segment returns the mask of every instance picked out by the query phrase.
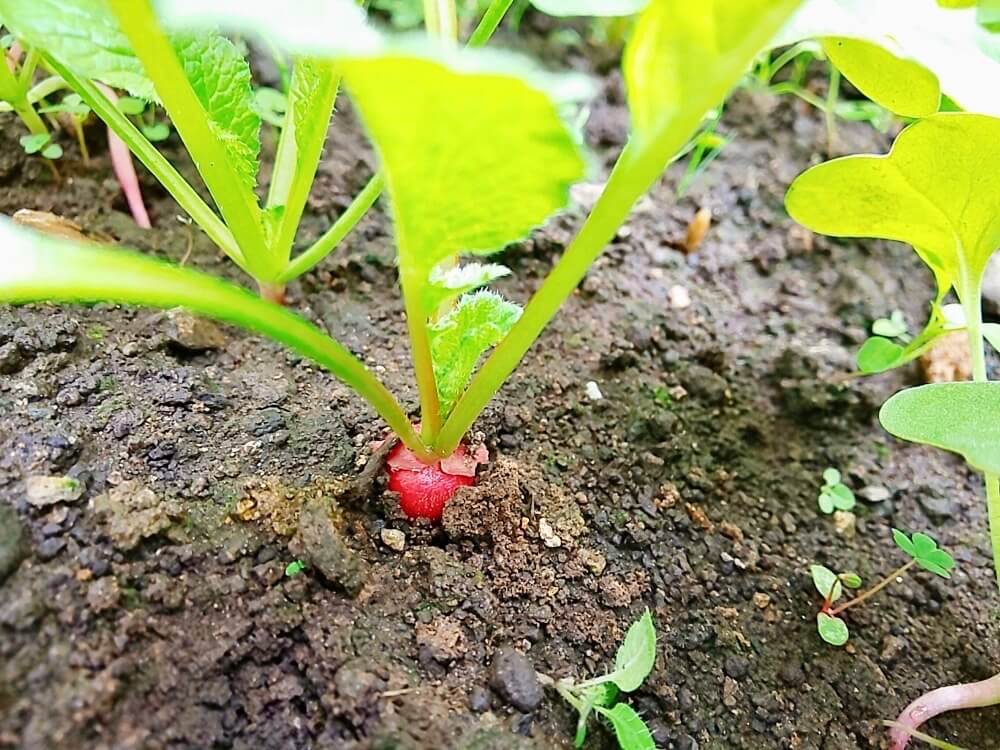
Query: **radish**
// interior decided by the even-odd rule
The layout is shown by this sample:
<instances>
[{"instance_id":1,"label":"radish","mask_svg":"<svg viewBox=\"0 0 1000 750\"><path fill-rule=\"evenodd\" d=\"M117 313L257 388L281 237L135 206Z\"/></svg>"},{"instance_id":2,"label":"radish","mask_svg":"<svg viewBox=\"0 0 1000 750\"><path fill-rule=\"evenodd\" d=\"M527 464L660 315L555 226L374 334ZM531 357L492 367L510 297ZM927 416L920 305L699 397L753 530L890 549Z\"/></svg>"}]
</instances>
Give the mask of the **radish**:
<instances>
[{"instance_id":1,"label":"radish","mask_svg":"<svg viewBox=\"0 0 1000 750\"><path fill-rule=\"evenodd\" d=\"M488 462L488 454L484 446L480 446L470 454L466 446L461 443L451 456L430 464L425 463L400 442L391 451L386 460L389 477L389 489L400 494L400 506L410 519L425 518L436 524L440 521L444 507L460 487L474 485L477 465Z\"/></svg>"}]
</instances>

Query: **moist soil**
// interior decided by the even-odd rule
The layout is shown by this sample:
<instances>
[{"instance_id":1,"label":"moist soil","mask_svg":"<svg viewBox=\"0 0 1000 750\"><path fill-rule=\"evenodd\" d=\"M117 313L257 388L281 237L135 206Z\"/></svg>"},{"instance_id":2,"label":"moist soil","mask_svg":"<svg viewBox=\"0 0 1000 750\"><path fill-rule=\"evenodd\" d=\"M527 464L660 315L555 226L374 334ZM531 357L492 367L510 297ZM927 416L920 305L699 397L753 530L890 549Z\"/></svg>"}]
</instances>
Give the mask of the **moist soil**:
<instances>
[{"instance_id":1,"label":"moist soil","mask_svg":"<svg viewBox=\"0 0 1000 750\"><path fill-rule=\"evenodd\" d=\"M321 369L261 338L172 314L107 305L0 308L0 747L42 750L69 748L569 748L576 718L554 693L540 691L533 673L582 678L607 670L627 626L648 606L659 632L656 668L631 698L663 748L882 748L884 720L930 686L984 678L1000 670L1000 620L979 480L951 455L894 441L878 428L876 409L889 394L918 378L910 369L872 379L845 379L870 321L900 307L913 326L922 321L933 282L910 249L885 242L837 242L804 232L783 213L782 195L793 176L826 155L823 116L790 100L743 91L728 107L722 130L735 139L682 199L675 194L683 166L673 168L641 204L475 427L493 456L476 486L457 495L439 529L406 523L370 455L385 428L357 398ZM142 178L155 230L134 228L110 173L100 126L88 130L95 161L84 168L67 138L61 186L18 147L19 126L8 116L0 136L0 210L45 209L78 221L86 233L247 283L147 175ZM290 288L289 304L362 356L405 403L415 405L388 218L381 203L331 258ZM903 561L891 542L891 527L931 532L959 561L951 582L917 572L846 616L853 637L846 648L829 648L815 634L817 598L807 571L814 561L874 579ZM301 239L317 237L369 177L374 160L346 103L336 117ZM497 286L512 299L526 301L582 221L579 205L499 256L515 273ZM598 183L625 136L627 119L620 78L605 76L586 129ZM929 730L969 748L1000 748L999 714L983 709L935 720ZM855 519L832 520L816 508L821 472L835 465L862 496ZM840 125L835 152L884 151L890 140L862 125ZM679 251L688 223L701 206L712 209L713 225L695 254ZM613 748L611 735L594 727L587 747ZM176 142L166 148L193 175ZM53 488L36 477L75 478ZM574 193L585 207L595 190Z\"/></svg>"}]
</instances>

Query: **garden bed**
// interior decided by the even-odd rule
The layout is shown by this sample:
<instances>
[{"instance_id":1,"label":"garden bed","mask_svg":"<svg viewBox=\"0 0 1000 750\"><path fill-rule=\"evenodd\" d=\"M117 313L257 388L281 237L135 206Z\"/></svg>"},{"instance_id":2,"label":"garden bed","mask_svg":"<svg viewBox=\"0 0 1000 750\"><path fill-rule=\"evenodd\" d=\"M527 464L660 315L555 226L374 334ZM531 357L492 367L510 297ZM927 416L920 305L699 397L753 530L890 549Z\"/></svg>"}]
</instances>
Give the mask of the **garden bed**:
<instances>
[{"instance_id":1,"label":"garden bed","mask_svg":"<svg viewBox=\"0 0 1000 750\"><path fill-rule=\"evenodd\" d=\"M665 748L875 748L885 742L882 721L930 686L986 678L1000 669L995 646L1000 630L980 480L949 454L893 441L877 426L876 407L914 373L844 380L871 320L901 307L911 321L923 320L932 281L910 249L882 242L839 242L813 236L787 219L781 202L789 181L822 156L826 135L822 116L794 102L742 92L730 103L723 128L737 137L683 200L675 198L676 169L651 192L476 426L493 456L477 487L456 496L439 531L405 522L378 474L362 471L384 427L360 401L327 374L271 343L231 329L186 330L184 317L112 306L0 309L0 700L0 748L570 748L575 718L552 693L539 703L532 672L502 649L516 649L546 675L585 677L607 667L627 626L648 606L660 633L656 669L633 700ZM388 218L381 203L332 257L290 289L290 304L375 365L390 389L414 405ZM87 170L65 159L66 184L54 187L43 163L23 155L11 116L4 116L0 147L0 210L43 209L75 219L90 235L118 240L238 280L238 272L151 182L144 184L156 231L137 230L126 215L106 162ZM953 583L919 572L847 617L853 638L843 650L822 644L815 631L816 597L807 569L814 561L874 578L898 564L891 527L928 531L959 560ZM370 176L373 161L346 105L336 118L304 228L316 237ZM497 287L523 302L567 243L582 214L572 211L501 255L515 273ZM815 503L823 469L838 466L852 488L885 487L890 498L858 508L856 528L838 531ZM628 121L619 79L610 78L591 115L587 133L596 154L610 159L623 143ZM929 731L973 749L1000 745L996 714L985 709L936 719ZM80 479L83 495L49 505L25 495L28 477L67 475ZM706 240L691 257L678 250L691 217L705 205L716 217ZM860 125L840 126L844 152L885 151L889 140ZM603 730L592 734L589 747L612 747ZM311 563L296 576L285 569L298 558Z\"/></svg>"}]
</instances>

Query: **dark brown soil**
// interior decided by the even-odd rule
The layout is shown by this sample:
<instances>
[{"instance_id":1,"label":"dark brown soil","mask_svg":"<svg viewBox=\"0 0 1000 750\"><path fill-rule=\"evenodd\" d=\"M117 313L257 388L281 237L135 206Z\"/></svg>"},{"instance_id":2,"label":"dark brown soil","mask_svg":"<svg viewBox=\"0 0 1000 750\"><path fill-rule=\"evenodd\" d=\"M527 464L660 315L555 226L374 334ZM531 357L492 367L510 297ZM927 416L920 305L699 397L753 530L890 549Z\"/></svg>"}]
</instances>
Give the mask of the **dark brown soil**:
<instances>
[{"instance_id":1,"label":"dark brown soil","mask_svg":"<svg viewBox=\"0 0 1000 750\"><path fill-rule=\"evenodd\" d=\"M1000 670L1000 620L978 479L950 455L892 441L877 427L876 406L913 373L842 382L869 322L897 307L921 321L932 282L909 249L889 244L832 242L796 228L781 208L785 187L826 146L822 118L796 104L743 92L728 109L724 130L737 138L683 200L675 198L676 168L647 198L478 424L495 458L475 489L455 500L438 532L403 522L380 483L354 482L384 428L356 398L324 372L273 344L229 328L222 347L195 352L177 343L176 322L164 314L113 306L0 309L0 701L0 747L45 750L65 748L570 748L574 717L553 694L524 714L490 688L493 656L504 646L521 650L538 670L555 677L592 675L608 666L624 630L645 606L652 609L660 635L656 670L633 698L664 748L877 748L885 735L879 724L919 692L945 682L979 679ZM291 289L290 304L366 358L404 401L415 404L387 218L381 209L369 215L340 251ZM42 164L20 154L17 125L7 117L0 140L0 210L48 209L75 219L86 229L179 261L193 242L192 265L246 283L148 178L145 184L156 231L132 227L103 157L90 170L76 164L67 140L66 184L53 186ZM806 567L816 561L873 578L901 562L889 539L891 526L930 532L960 560L952 583L919 572L847 617L854 636L845 650L825 646L814 631L816 599ZM370 172L371 161L348 108L337 117L305 230L314 236L342 209ZM523 302L551 265L582 218L575 210L501 255L516 274L501 290ZM891 498L859 508L854 534L840 534L816 506L820 473L840 466L851 486L888 488ZM589 137L603 164L622 142L627 115L614 77L590 116ZM970 748L1000 747L999 714L984 709L934 721L930 730ZM29 476L76 476L85 490L79 499L36 508L25 495ZM710 206L716 219L698 254L687 258L674 249L700 206ZM840 129L843 150L885 149L887 140L858 124ZM406 551L396 553L381 541L386 527L406 532ZM666 299L674 284L689 290L693 305L675 310ZM544 518L561 544L547 547L537 529ZM311 565L290 578L285 565L301 557ZM609 735L594 731L589 747L611 747ZM590 401L584 385L593 379L604 398Z\"/></svg>"}]
</instances>

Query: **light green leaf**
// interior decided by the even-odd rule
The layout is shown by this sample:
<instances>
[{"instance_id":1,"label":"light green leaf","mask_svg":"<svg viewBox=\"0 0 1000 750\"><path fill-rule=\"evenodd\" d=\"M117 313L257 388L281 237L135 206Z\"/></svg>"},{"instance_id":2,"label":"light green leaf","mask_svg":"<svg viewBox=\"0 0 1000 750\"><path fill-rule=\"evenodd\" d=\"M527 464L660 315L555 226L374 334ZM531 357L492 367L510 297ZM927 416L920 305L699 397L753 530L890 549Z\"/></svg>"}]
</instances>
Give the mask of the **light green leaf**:
<instances>
[{"instance_id":1,"label":"light green leaf","mask_svg":"<svg viewBox=\"0 0 1000 750\"><path fill-rule=\"evenodd\" d=\"M603 17L626 16L638 13L648 4L649 0L531 0L533 5L539 10L549 15L558 17L577 16L588 16Z\"/></svg>"},{"instance_id":2,"label":"light green leaf","mask_svg":"<svg viewBox=\"0 0 1000 750\"><path fill-rule=\"evenodd\" d=\"M655 663L656 651L656 633L651 614L648 608L639 619L631 625L622 644L617 651L614 672L610 675L613 682L624 692L630 692L637 689L651 672Z\"/></svg>"},{"instance_id":3,"label":"light green leaf","mask_svg":"<svg viewBox=\"0 0 1000 750\"><path fill-rule=\"evenodd\" d=\"M0 0L0 21L20 39L51 54L81 74L116 88L124 89L134 96L146 100L155 100L155 91L140 62L131 51L127 40L103 0Z\"/></svg>"},{"instance_id":4,"label":"light green leaf","mask_svg":"<svg viewBox=\"0 0 1000 750\"><path fill-rule=\"evenodd\" d=\"M429 327L433 365L443 415L447 414L466 386L479 359L487 349L497 344L509 331L520 316L521 310L518 306L489 291L481 291L462 297L451 311Z\"/></svg>"},{"instance_id":5,"label":"light green leaf","mask_svg":"<svg viewBox=\"0 0 1000 750\"><path fill-rule=\"evenodd\" d=\"M392 396L347 349L301 317L282 307L266 302L242 289L194 270L170 265L135 252L54 238L18 228L7 219L0 219L0 302L17 303L44 301L84 302L107 301L161 308L185 307L194 312L235 324L270 337L324 366L367 400L400 436L407 435L412 444L419 445L408 419Z\"/></svg>"},{"instance_id":6,"label":"light green leaf","mask_svg":"<svg viewBox=\"0 0 1000 750\"><path fill-rule=\"evenodd\" d=\"M921 532L914 533L912 538L908 538L904 532L894 528L893 533L894 540L898 547L911 556L919 566L943 578L950 578L951 571L955 566L955 562L951 555L939 548L935 540L929 536Z\"/></svg>"},{"instance_id":7,"label":"light green leaf","mask_svg":"<svg viewBox=\"0 0 1000 750\"><path fill-rule=\"evenodd\" d=\"M390 54L375 58L350 60L341 64L347 86L376 145L392 206L402 275L424 284L432 268L460 252L490 253L523 236L567 204L570 185L583 176L584 165L568 128L561 121L554 101L524 78L467 68L481 57L457 55L450 65L412 55Z\"/></svg>"},{"instance_id":8,"label":"light green leaf","mask_svg":"<svg viewBox=\"0 0 1000 750\"><path fill-rule=\"evenodd\" d=\"M834 485L840 482L842 478L840 471L835 468L831 467L823 471L823 479L826 485Z\"/></svg>"},{"instance_id":9,"label":"light green leaf","mask_svg":"<svg viewBox=\"0 0 1000 750\"><path fill-rule=\"evenodd\" d=\"M832 497L835 508L844 511L850 511L856 506L856 500L854 494L849 488L842 484L836 484L829 488L827 491Z\"/></svg>"},{"instance_id":10,"label":"light green leaf","mask_svg":"<svg viewBox=\"0 0 1000 750\"><path fill-rule=\"evenodd\" d=\"M838 647L846 644L849 639L849 631L845 622L838 617L832 616L821 612L817 614L817 630L822 639L829 644Z\"/></svg>"},{"instance_id":11,"label":"light green leaf","mask_svg":"<svg viewBox=\"0 0 1000 750\"><path fill-rule=\"evenodd\" d=\"M908 389L895 394L881 408L879 417L883 427L889 432L902 439L934 446L961 454L970 465L982 471L996 474L1000 472L1000 382L981 383L958 382L931 384Z\"/></svg>"},{"instance_id":12,"label":"light green leaf","mask_svg":"<svg viewBox=\"0 0 1000 750\"><path fill-rule=\"evenodd\" d=\"M423 301L424 311L431 316L444 302L450 301L466 293L487 285L498 279L510 275L510 269L502 265L494 264L468 263L460 266L456 266L443 270L439 267L432 270L427 285L424 289Z\"/></svg>"},{"instance_id":13,"label":"light green leaf","mask_svg":"<svg viewBox=\"0 0 1000 750\"><path fill-rule=\"evenodd\" d=\"M224 146L230 166L249 189L255 188L260 146L260 117L255 108L249 65L235 44L220 35L207 33L203 34L181 34L173 37L172 41L187 78L208 116L211 130Z\"/></svg>"},{"instance_id":14,"label":"light green leaf","mask_svg":"<svg viewBox=\"0 0 1000 750\"><path fill-rule=\"evenodd\" d=\"M810 573L815 587L824 600L828 599L831 603L840 599L843 593L842 583L839 577L833 571L826 567L821 565L810 565Z\"/></svg>"},{"instance_id":15,"label":"light green leaf","mask_svg":"<svg viewBox=\"0 0 1000 750\"><path fill-rule=\"evenodd\" d=\"M879 318L873 322L872 329L873 334L891 339L900 337L906 334L908 330L901 311L895 310L889 318Z\"/></svg>"},{"instance_id":16,"label":"light green leaf","mask_svg":"<svg viewBox=\"0 0 1000 750\"><path fill-rule=\"evenodd\" d=\"M579 696L581 704L579 711L576 733L574 743L576 748L581 748L586 740L588 719L591 713L596 706L606 707L611 705L617 697L619 690L615 683L605 682L584 689Z\"/></svg>"},{"instance_id":17,"label":"light green leaf","mask_svg":"<svg viewBox=\"0 0 1000 750\"><path fill-rule=\"evenodd\" d=\"M44 147L41 152L42 156L48 159L57 159L62 157L63 153L63 149L61 145L53 143Z\"/></svg>"},{"instance_id":18,"label":"light green leaf","mask_svg":"<svg viewBox=\"0 0 1000 750\"><path fill-rule=\"evenodd\" d=\"M808 0L789 24L773 41L774 46L794 43L804 39L847 38L873 43L884 49L885 54L859 53L846 65L845 74L860 89L887 108L894 102L906 104L897 112L925 115L933 111L926 108L937 99L929 72L936 78L942 91L966 110L1000 115L1000 67L980 42L981 29L977 23L975 9L944 10L933 0ZM845 61L833 59L839 67ZM865 62L876 64L867 68Z\"/></svg>"},{"instance_id":19,"label":"light green leaf","mask_svg":"<svg viewBox=\"0 0 1000 750\"><path fill-rule=\"evenodd\" d=\"M838 576L845 587L852 589L859 589L862 585L862 579L858 574L850 572L842 573Z\"/></svg>"},{"instance_id":20,"label":"light green leaf","mask_svg":"<svg viewBox=\"0 0 1000 750\"><path fill-rule=\"evenodd\" d=\"M635 710L625 703L618 703L611 709L595 706L595 710L603 717L611 723L621 750L655 750L655 745L652 735L645 723Z\"/></svg>"},{"instance_id":21,"label":"light green leaf","mask_svg":"<svg viewBox=\"0 0 1000 750\"><path fill-rule=\"evenodd\" d=\"M638 19L623 59L623 69L632 119L633 137L641 143L656 141L658 145L654 167L658 171L684 144L708 110L718 105L753 59L799 5L799 0L743 0L738 3L717 1L696 3L689 0L652 0Z\"/></svg>"},{"instance_id":22,"label":"light green leaf","mask_svg":"<svg viewBox=\"0 0 1000 750\"><path fill-rule=\"evenodd\" d=\"M30 155L41 151L51 142L51 135L48 133L38 133L32 134L24 135L19 138L19 142L25 152Z\"/></svg>"},{"instance_id":23,"label":"light green leaf","mask_svg":"<svg viewBox=\"0 0 1000 750\"><path fill-rule=\"evenodd\" d=\"M287 264L297 228L310 193L326 139L341 77L331 61L308 58L296 58L294 65L286 104L287 108L268 195L268 206L284 206L280 233L273 245L283 264Z\"/></svg>"},{"instance_id":24,"label":"light green leaf","mask_svg":"<svg viewBox=\"0 0 1000 750\"><path fill-rule=\"evenodd\" d=\"M887 156L850 156L818 165L799 176L789 189L785 203L794 220L815 231L835 236L876 237L911 243L931 268L948 278L964 294L977 287L989 257L1000 244L1000 150L995 147L1000 138L1000 119L961 113L937 114L904 129Z\"/></svg>"},{"instance_id":25,"label":"light green leaf","mask_svg":"<svg viewBox=\"0 0 1000 750\"><path fill-rule=\"evenodd\" d=\"M836 508L834 498L827 490L823 490L818 497L818 502L821 512L828 515L833 513Z\"/></svg>"}]
</instances>

